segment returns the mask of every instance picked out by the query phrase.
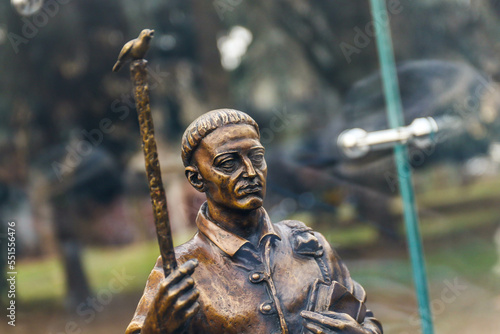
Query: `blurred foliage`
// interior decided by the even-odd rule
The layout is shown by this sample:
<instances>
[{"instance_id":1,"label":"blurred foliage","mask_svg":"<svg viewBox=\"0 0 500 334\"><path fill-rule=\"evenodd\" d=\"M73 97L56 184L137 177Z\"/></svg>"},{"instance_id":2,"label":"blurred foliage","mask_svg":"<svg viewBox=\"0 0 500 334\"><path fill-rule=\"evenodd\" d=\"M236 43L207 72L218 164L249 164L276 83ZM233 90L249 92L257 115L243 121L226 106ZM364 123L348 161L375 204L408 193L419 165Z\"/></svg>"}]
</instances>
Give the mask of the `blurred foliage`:
<instances>
[{"instance_id":1,"label":"blurred foliage","mask_svg":"<svg viewBox=\"0 0 500 334\"><path fill-rule=\"evenodd\" d=\"M84 261L89 269L88 273L93 290L98 291L109 288L109 283L115 276L116 272L120 273L124 272L128 276L133 277L121 292L125 293L130 292L142 291L148 276L158 256L158 243L154 240L143 244L136 244L131 246L113 249L107 248L92 248L85 252ZM52 303L60 304L63 299L65 291L64 275L62 266L57 258L52 257L37 261L30 261L24 262L18 266L19 277L18 275L19 297L21 302L26 304L37 303ZM187 241L192 235L184 235L176 237L175 244L177 245Z\"/></svg>"}]
</instances>

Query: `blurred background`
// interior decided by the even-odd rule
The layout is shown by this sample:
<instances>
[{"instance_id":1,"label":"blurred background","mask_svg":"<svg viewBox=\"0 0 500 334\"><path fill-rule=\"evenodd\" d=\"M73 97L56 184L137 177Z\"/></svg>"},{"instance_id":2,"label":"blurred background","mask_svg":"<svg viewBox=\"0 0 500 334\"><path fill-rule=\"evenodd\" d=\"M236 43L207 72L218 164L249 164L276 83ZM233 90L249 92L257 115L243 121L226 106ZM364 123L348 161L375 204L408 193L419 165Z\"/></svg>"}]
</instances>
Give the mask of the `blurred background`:
<instances>
[{"instance_id":1,"label":"blurred background","mask_svg":"<svg viewBox=\"0 0 500 334\"><path fill-rule=\"evenodd\" d=\"M17 317L15 327L8 326L3 314L0 329L4 333L98 333L123 332L131 318L158 253L128 65L117 74L110 71L122 46L146 27L156 31L148 54L152 108L162 169L176 245L188 240L195 231L194 218L203 199L185 180L180 155L180 138L186 126L199 115L214 108L229 107L246 111L259 122L269 168L266 208L274 222L284 219L299 219L323 233L346 261L352 275L368 291L369 305L389 333L419 333L419 323L392 150L380 150L355 159L347 158L336 145L338 135L346 129L382 130L388 128L374 36L374 26L368 1L332 0L212 0L208 1L164 0L0 0L0 216L1 274L7 273L7 222L16 222ZM387 0L406 125L420 117L433 117L445 129L425 147L410 146L410 155L429 279L430 296L436 333L497 333L500 326L500 223L500 92L500 0ZM4 312L8 302L6 276L0 279L0 294Z\"/></svg>"}]
</instances>

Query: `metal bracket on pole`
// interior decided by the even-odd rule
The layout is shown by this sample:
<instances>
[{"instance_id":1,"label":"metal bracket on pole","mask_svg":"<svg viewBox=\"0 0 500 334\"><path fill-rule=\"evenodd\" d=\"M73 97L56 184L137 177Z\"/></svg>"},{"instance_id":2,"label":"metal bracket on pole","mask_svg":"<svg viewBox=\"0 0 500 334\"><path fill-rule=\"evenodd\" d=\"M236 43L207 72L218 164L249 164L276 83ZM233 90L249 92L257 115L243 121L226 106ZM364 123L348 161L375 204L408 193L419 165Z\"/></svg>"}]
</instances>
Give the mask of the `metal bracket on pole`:
<instances>
[{"instance_id":1,"label":"metal bracket on pole","mask_svg":"<svg viewBox=\"0 0 500 334\"><path fill-rule=\"evenodd\" d=\"M384 130L369 132L359 128L350 129L342 132L337 139L337 145L342 149L346 156L353 159L361 157L372 151L391 148L398 144L407 144L411 143L420 148L424 148L432 145L434 136L439 130L438 123L432 117L416 118L411 124L407 126Z\"/></svg>"}]
</instances>

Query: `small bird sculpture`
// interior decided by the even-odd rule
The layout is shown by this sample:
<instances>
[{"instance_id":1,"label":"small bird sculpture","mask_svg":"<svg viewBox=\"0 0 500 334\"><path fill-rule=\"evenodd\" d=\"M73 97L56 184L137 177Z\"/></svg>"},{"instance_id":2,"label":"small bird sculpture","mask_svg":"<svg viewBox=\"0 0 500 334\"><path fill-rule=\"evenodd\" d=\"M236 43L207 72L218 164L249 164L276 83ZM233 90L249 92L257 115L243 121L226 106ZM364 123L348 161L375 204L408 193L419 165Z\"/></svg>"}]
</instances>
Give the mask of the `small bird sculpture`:
<instances>
[{"instance_id":1,"label":"small bird sculpture","mask_svg":"<svg viewBox=\"0 0 500 334\"><path fill-rule=\"evenodd\" d=\"M148 29L143 29L138 38L131 40L124 45L112 70L117 73L127 61L132 60L143 59L148 51L150 42L154 35L154 30Z\"/></svg>"}]
</instances>

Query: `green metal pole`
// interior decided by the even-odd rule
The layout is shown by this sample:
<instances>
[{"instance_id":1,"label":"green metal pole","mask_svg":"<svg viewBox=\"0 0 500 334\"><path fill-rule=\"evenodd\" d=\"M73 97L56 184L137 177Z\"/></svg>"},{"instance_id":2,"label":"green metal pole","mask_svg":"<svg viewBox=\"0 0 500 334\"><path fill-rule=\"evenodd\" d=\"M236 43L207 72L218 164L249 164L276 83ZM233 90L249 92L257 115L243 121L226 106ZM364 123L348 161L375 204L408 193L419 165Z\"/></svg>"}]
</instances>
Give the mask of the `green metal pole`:
<instances>
[{"instance_id":1,"label":"green metal pole","mask_svg":"<svg viewBox=\"0 0 500 334\"><path fill-rule=\"evenodd\" d=\"M418 219L412 182L412 178L406 145L398 144L394 151L396 161L400 191L403 202L405 224L415 286L416 290L423 334L433 334L432 316L430 307L426 273ZM404 125L403 110L399 91L397 75L390 31L389 18L386 6L385 0L370 0L373 20L375 24L376 39L381 69L384 93L387 106L387 115L390 128L396 128Z\"/></svg>"}]
</instances>

